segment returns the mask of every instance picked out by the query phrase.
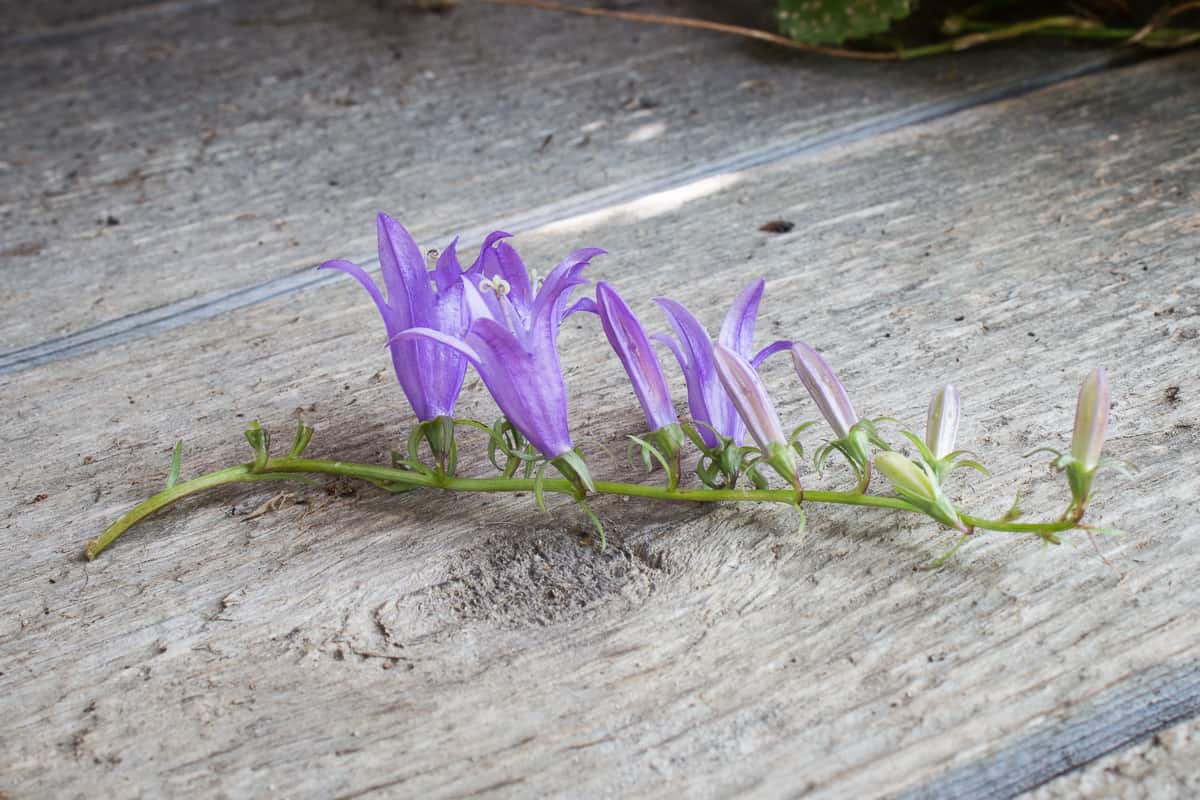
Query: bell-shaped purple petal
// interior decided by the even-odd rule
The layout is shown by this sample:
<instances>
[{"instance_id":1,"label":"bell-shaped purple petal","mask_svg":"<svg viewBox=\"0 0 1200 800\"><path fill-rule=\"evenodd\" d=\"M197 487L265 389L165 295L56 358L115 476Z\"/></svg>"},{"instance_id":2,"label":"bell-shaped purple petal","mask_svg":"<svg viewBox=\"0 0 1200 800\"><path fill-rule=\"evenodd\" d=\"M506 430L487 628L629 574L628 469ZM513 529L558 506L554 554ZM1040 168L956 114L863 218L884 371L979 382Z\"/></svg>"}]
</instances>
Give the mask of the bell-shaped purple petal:
<instances>
[{"instance_id":1,"label":"bell-shaped purple petal","mask_svg":"<svg viewBox=\"0 0 1200 800\"><path fill-rule=\"evenodd\" d=\"M791 353L795 369L803 384L825 418L839 438L845 438L858 419L844 387L828 364L812 347L801 341L797 341L792 344Z\"/></svg>"},{"instance_id":2,"label":"bell-shaped purple petal","mask_svg":"<svg viewBox=\"0 0 1200 800\"><path fill-rule=\"evenodd\" d=\"M1106 433L1107 423L1111 405L1111 393L1106 371L1100 366L1089 374L1083 382L1078 396L1071 450L1071 455L1084 471L1093 471L1099 464Z\"/></svg>"},{"instance_id":3,"label":"bell-shaped purple petal","mask_svg":"<svg viewBox=\"0 0 1200 800\"><path fill-rule=\"evenodd\" d=\"M596 289L596 305L606 337L622 363L644 412L649 430L653 432L678 422L659 360L640 322L626 303L608 283L598 282Z\"/></svg>"},{"instance_id":4,"label":"bell-shaped purple petal","mask_svg":"<svg viewBox=\"0 0 1200 800\"><path fill-rule=\"evenodd\" d=\"M467 361L459 353L424 340L397 340L397 334L417 326L460 337L466 330L469 320L462 283L463 270L456 255L456 239L442 252L432 273L428 271L418 245L406 229L386 214L380 214L377 221L379 256L387 298L364 269L348 261L330 261L320 266L325 269L338 269L354 277L370 294L384 320L397 379L419 420L428 421L440 416L452 416L464 380ZM497 240L508 235L497 231L487 238L476 265L485 259Z\"/></svg>"},{"instance_id":5,"label":"bell-shaped purple petal","mask_svg":"<svg viewBox=\"0 0 1200 800\"><path fill-rule=\"evenodd\" d=\"M776 410L758 373L745 358L720 342L714 345L714 365L721 382L750 433L764 453L771 450L772 445L787 447L788 443Z\"/></svg>"},{"instance_id":6,"label":"bell-shaped purple petal","mask_svg":"<svg viewBox=\"0 0 1200 800\"><path fill-rule=\"evenodd\" d=\"M676 338L659 335L651 337L669 346L673 353L686 379L690 415L700 424L699 433L708 447L718 447L717 434L727 437L740 446L744 440L746 429L716 372L713 357L713 341L704 326L681 304L666 298L655 298L666 313ZM759 278L740 293L725 317L718 341L745 359L750 359L757 314L765 283ZM765 349L753 358L755 365L778 348L778 343Z\"/></svg>"},{"instance_id":7,"label":"bell-shaped purple petal","mask_svg":"<svg viewBox=\"0 0 1200 800\"><path fill-rule=\"evenodd\" d=\"M718 337L718 341L738 354L748 358L752 347L758 311L766 282L760 278L748 286L734 301L727 314Z\"/></svg>"},{"instance_id":8,"label":"bell-shaped purple petal","mask_svg":"<svg viewBox=\"0 0 1200 800\"><path fill-rule=\"evenodd\" d=\"M942 460L954 450L961 414L961 400L959 391L952 384L947 384L934 395L928 410L925 443L936 460Z\"/></svg>"},{"instance_id":9,"label":"bell-shaped purple petal","mask_svg":"<svg viewBox=\"0 0 1200 800\"><path fill-rule=\"evenodd\" d=\"M689 409L692 419L699 423L698 432L708 447L715 448L719 446L718 435L730 438L738 445L743 443L745 428L717 375L713 359L713 343L708 333L697 319L681 304L668 298L655 298L656 302L666 314L676 337L655 336L656 340L661 341L670 347L684 375L687 388Z\"/></svg>"}]
</instances>

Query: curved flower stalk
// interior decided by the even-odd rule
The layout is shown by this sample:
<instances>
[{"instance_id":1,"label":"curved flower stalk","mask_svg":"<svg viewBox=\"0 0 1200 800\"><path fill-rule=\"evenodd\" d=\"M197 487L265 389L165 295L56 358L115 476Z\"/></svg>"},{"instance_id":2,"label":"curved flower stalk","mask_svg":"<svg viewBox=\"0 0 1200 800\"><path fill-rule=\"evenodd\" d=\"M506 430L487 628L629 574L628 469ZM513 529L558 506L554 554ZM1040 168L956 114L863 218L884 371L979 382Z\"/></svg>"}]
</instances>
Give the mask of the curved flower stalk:
<instances>
[{"instance_id":1,"label":"curved flower stalk","mask_svg":"<svg viewBox=\"0 0 1200 800\"><path fill-rule=\"evenodd\" d=\"M746 359L725 345L718 343L714 345L714 362L717 373L740 417L758 446L761 457L795 488L798 500L804 493L796 471L796 449L785 435L777 413L764 385L756 370Z\"/></svg>"},{"instance_id":2,"label":"curved flower stalk","mask_svg":"<svg viewBox=\"0 0 1200 800\"><path fill-rule=\"evenodd\" d=\"M954 449L961 416L961 396L959 390L951 384L946 384L936 392L931 400L927 413L926 431L924 441L908 430L900 431L917 449L922 459L932 470L939 483L943 482L948 474L957 468L966 467L976 469L985 475L989 474L986 468L968 456L974 456L968 451Z\"/></svg>"},{"instance_id":3,"label":"curved flower stalk","mask_svg":"<svg viewBox=\"0 0 1200 800\"><path fill-rule=\"evenodd\" d=\"M585 249L574 252L550 272L537 290L515 251L503 242L484 262L479 270L468 271L461 281L471 323L460 337L429 327L417 327L398 333L397 341L425 341L463 356L475 367L506 419L575 485L579 496L594 489L588 470L573 445L568 426L567 398L556 342L561 322L573 310L565 306L573 289L588 282L579 274L602 249Z\"/></svg>"},{"instance_id":4,"label":"curved flower stalk","mask_svg":"<svg viewBox=\"0 0 1200 800\"><path fill-rule=\"evenodd\" d=\"M835 450L844 456L858 477L856 492L865 492L871 476L870 444L887 451L888 445L879 436L872 421L858 418L846 390L830 366L816 350L802 340L789 343L793 364L798 376L825 419L836 434L836 438L818 450L815 456L815 466L820 470L829 454Z\"/></svg>"},{"instance_id":5,"label":"curved flower stalk","mask_svg":"<svg viewBox=\"0 0 1200 800\"><path fill-rule=\"evenodd\" d=\"M740 471L741 455L739 449L745 437L746 429L716 371L712 339L702 324L681 304L668 298L656 298L655 302L664 310L676 336L659 335L652 337L670 347L684 375L687 387L689 411L696 426L685 428L690 438L704 452L707 459L697 470L701 478L708 486L717 486L719 471L722 485L733 487ZM717 341L756 366L768 356L786 346L784 342L773 343L750 358L757 315L765 283L759 278L738 295L726 316Z\"/></svg>"},{"instance_id":6,"label":"curved flower stalk","mask_svg":"<svg viewBox=\"0 0 1200 800\"><path fill-rule=\"evenodd\" d=\"M961 520L957 511L944 494L932 469L928 464L915 462L895 452L886 451L875 455L875 465L890 481L897 494L939 522L964 534L970 533L970 529Z\"/></svg>"},{"instance_id":7,"label":"curved flower stalk","mask_svg":"<svg viewBox=\"0 0 1200 800\"><path fill-rule=\"evenodd\" d=\"M677 486L679 479L679 453L684 437L659 360L640 321L612 286L602 281L596 285L596 307L607 339L624 367L644 413L649 433L668 473L669 486ZM643 444L643 456L649 468L650 445L637 437L631 437L634 443Z\"/></svg>"},{"instance_id":8,"label":"curved flower stalk","mask_svg":"<svg viewBox=\"0 0 1200 800\"><path fill-rule=\"evenodd\" d=\"M461 277L464 271L457 258L455 239L440 255L431 274L415 240L401 224L386 214L380 213L377 218L378 250L386 297L371 276L359 265L346 260L334 260L323 263L319 268L340 270L355 278L371 296L384 321L396 376L414 412L436 458L444 468L450 468L453 457L453 418L455 405L463 384L467 362L461 354L422 340L397 340L398 333L413 328L428 328L452 336L462 336L470 322L463 292ZM488 236L472 269L478 269L497 241L509 235L498 230Z\"/></svg>"}]
</instances>

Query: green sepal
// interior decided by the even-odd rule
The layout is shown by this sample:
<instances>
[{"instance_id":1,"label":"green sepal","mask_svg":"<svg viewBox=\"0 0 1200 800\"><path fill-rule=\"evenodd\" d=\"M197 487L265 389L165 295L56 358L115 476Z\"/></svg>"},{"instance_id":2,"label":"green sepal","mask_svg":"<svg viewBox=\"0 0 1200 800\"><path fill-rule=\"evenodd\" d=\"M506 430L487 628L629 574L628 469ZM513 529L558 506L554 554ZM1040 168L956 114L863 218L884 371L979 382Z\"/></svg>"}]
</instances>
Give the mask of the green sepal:
<instances>
[{"instance_id":1,"label":"green sepal","mask_svg":"<svg viewBox=\"0 0 1200 800\"><path fill-rule=\"evenodd\" d=\"M955 544L945 553L926 566L925 569L930 571L937 570L953 557L962 546L971 538L971 533L961 535Z\"/></svg>"},{"instance_id":2,"label":"green sepal","mask_svg":"<svg viewBox=\"0 0 1200 800\"><path fill-rule=\"evenodd\" d=\"M265 467L269 458L270 433L262 427L258 420L253 420L245 432L245 437L255 452L255 459L251 467L251 472L261 472Z\"/></svg>"},{"instance_id":3,"label":"green sepal","mask_svg":"<svg viewBox=\"0 0 1200 800\"><path fill-rule=\"evenodd\" d=\"M595 492L595 487L585 462L580 454L575 450L571 450L549 461L551 462L558 470L573 486L573 495L576 500L581 500L590 492Z\"/></svg>"},{"instance_id":4,"label":"green sepal","mask_svg":"<svg viewBox=\"0 0 1200 800\"><path fill-rule=\"evenodd\" d=\"M420 423L417 428L427 443L435 462L445 475L453 476L456 472L457 462L457 447L455 433L455 419L444 414L433 419Z\"/></svg>"},{"instance_id":5,"label":"green sepal","mask_svg":"<svg viewBox=\"0 0 1200 800\"><path fill-rule=\"evenodd\" d=\"M183 449L183 440L178 440L174 448L168 475L165 485L166 489L174 488L178 483L180 475Z\"/></svg>"},{"instance_id":6,"label":"green sepal","mask_svg":"<svg viewBox=\"0 0 1200 800\"><path fill-rule=\"evenodd\" d=\"M290 449L289 456L294 458L298 458L302 456L309 444L314 434L314 429L298 419L297 422L297 431Z\"/></svg>"}]
</instances>

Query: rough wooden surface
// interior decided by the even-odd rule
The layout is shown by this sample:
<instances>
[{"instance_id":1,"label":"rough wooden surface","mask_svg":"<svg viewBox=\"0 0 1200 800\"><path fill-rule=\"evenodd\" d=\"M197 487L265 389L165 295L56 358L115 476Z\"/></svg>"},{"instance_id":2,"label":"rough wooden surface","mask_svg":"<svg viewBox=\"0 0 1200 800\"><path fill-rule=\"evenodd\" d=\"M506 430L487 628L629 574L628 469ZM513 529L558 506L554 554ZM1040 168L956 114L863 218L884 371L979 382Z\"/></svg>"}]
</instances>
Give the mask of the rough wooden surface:
<instances>
[{"instance_id":1,"label":"rough wooden surface","mask_svg":"<svg viewBox=\"0 0 1200 800\"><path fill-rule=\"evenodd\" d=\"M79 344L219 308L279 292L315 278L310 267L329 257L372 251L371 231L360 223L384 206L430 238L461 232L474 237L503 224L517 231L761 159L778 158L805 147L934 116L1107 62L1101 52L1034 49L978 52L961 61L925 61L895 71L885 65L847 64L752 47L737 39L486 6L440 15L360 2L222 4L191 1L138 7L136 24L96 23L18 37L0 52L0 80L6 102L2 261L9 266L0 300L0 365L23 365ZM676 1L662 10L714 16L720 7ZM64 291L84 295L84 302L60 303Z\"/></svg>"},{"instance_id":2,"label":"rough wooden surface","mask_svg":"<svg viewBox=\"0 0 1200 800\"><path fill-rule=\"evenodd\" d=\"M1028 510L1060 508L1064 485L1016 454L1067 435L1077 379L1102 360L1116 383L1111 452L1144 467L1134 488L1105 480L1097 517L1127 530L1125 536L1043 552L1037 543L996 534L982 538L940 573L916 570L950 543L931 526L892 515L814 508L803 537L785 511L659 507L631 501L599 504L615 545L602 555L573 538L585 528L568 507L541 516L528 498L390 497L370 490L286 488L277 511L254 515L276 489L221 491L146 523L93 565L77 560L80 542L160 483L175 438L186 437L185 475L244 458L239 430L252 415L282 432L298 408L318 429L315 453L381 460L409 423L387 365L377 318L349 280L299 291L164 333L0 377L0 399L9 413L0 455L12 468L0 488L0 580L6 612L0 619L0 790L16 797L106 795L462 796L467 795L950 796L960 789L1006 797L1196 711L1198 639L1195 535L1198 282L1197 54L1097 74L1029 95L705 180L532 230L517 241L532 264L544 265L581 243L611 250L592 273L614 281L648 319L652 294L679 296L714 325L737 287L756 274L769 279L760 337L806 336L840 369L861 410L919 420L927 388L953 378L967 398L963 438L993 467L995 479L960 484L963 503L1000 514L1018 486ZM640 422L613 358L596 359L596 324L578 318L563 338L577 437L615 443ZM766 372L785 418L798 421L814 413L782 361ZM1152 772L1193 780L1186 747ZM462 410L488 419L493 412L474 385ZM769 236L757 226L777 216L797 223L792 234ZM369 212L344 234L347 248L370 237ZM597 472L622 471L597 452Z\"/></svg>"}]
</instances>

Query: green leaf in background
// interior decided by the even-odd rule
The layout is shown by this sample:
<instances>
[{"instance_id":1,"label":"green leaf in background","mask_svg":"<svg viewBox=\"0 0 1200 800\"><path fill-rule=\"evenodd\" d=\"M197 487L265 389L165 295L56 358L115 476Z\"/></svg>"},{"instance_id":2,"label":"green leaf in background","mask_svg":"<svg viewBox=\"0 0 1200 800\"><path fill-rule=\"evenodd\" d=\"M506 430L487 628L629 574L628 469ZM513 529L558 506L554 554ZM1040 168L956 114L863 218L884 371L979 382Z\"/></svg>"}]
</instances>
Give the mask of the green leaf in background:
<instances>
[{"instance_id":1,"label":"green leaf in background","mask_svg":"<svg viewBox=\"0 0 1200 800\"><path fill-rule=\"evenodd\" d=\"M916 0L779 0L777 16L780 31L794 40L812 44L840 44L847 39L860 38L887 30L893 21L906 17L916 7Z\"/></svg>"}]
</instances>

